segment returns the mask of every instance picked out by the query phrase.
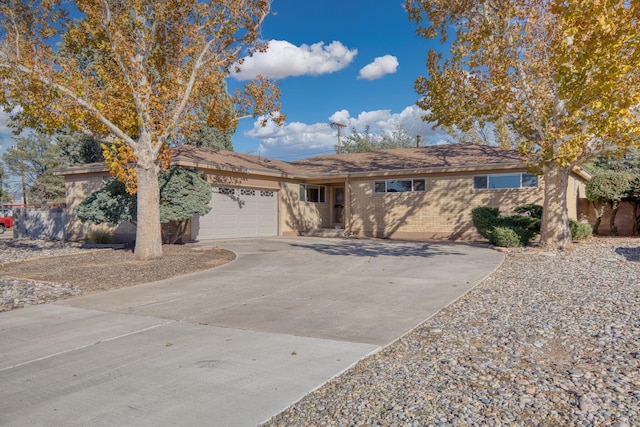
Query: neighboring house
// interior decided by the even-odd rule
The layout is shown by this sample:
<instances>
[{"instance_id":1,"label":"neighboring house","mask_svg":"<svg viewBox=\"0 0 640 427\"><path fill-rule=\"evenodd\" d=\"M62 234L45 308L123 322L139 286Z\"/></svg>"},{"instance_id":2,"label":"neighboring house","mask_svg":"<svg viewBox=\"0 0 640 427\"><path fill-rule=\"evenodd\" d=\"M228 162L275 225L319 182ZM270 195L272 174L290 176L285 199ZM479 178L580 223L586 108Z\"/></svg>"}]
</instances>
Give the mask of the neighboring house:
<instances>
[{"instance_id":1,"label":"neighboring house","mask_svg":"<svg viewBox=\"0 0 640 427\"><path fill-rule=\"evenodd\" d=\"M225 238L275 236L290 236L318 228L344 229L345 235L405 239L478 239L471 217L471 210L478 206L496 206L507 215L517 206L529 203L542 204L544 183L541 177L529 173L517 152L489 146L465 144L452 144L411 148L320 156L292 162L286 162L238 153L184 145L175 149L173 163L182 166L194 166L204 171L213 188L212 210L208 215L192 218L189 234L192 240ZM65 176L68 209L72 209L92 192L98 189L109 176L102 164L66 168L59 173ZM585 197L585 184L590 176L578 167L570 177L568 196L569 217L577 219L579 202ZM82 238L90 228L78 221L71 211L67 231L70 240ZM133 237L134 227L121 226L116 231L116 237L126 240Z\"/></svg>"}]
</instances>

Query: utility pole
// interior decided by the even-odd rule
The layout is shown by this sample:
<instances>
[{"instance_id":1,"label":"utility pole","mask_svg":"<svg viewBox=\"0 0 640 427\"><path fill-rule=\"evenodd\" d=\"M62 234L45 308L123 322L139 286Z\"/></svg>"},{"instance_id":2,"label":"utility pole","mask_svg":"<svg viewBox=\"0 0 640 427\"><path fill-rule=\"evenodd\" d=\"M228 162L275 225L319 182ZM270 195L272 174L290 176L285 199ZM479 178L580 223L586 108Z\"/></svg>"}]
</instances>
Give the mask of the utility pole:
<instances>
[{"instance_id":1,"label":"utility pole","mask_svg":"<svg viewBox=\"0 0 640 427\"><path fill-rule=\"evenodd\" d=\"M18 154L20 163L21 186L22 190L23 207L25 208L27 207L26 188L25 180L24 159L24 153L23 149L20 145L19 143L15 145L10 148Z\"/></svg>"},{"instance_id":2,"label":"utility pole","mask_svg":"<svg viewBox=\"0 0 640 427\"><path fill-rule=\"evenodd\" d=\"M346 125L341 123L336 122L332 122L330 126L337 128L338 142L337 147L337 151L336 149L337 154L341 154L341 129L345 127L346 127Z\"/></svg>"},{"instance_id":3,"label":"utility pole","mask_svg":"<svg viewBox=\"0 0 640 427\"><path fill-rule=\"evenodd\" d=\"M22 190L23 202L23 206L26 210L27 207L26 188L25 182L24 163L23 153L24 152L20 151L20 162L21 182Z\"/></svg>"}]
</instances>

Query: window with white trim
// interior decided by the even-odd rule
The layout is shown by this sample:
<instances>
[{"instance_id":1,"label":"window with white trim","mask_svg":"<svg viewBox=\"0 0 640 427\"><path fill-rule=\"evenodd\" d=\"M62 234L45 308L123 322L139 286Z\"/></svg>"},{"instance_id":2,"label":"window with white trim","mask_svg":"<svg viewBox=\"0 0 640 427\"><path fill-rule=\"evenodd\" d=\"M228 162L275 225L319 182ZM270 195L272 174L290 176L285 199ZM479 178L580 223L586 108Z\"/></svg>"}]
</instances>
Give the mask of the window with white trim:
<instances>
[{"instance_id":1,"label":"window with white trim","mask_svg":"<svg viewBox=\"0 0 640 427\"><path fill-rule=\"evenodd\" d=\"M514 174L499 174L477 175L473 177L473 188L477 190L492 189L506 189L529 188L534 188L538 186L538 176L534 174L524 173L518 173Z\"/></svg>"},{"instance_id":2,"label":"window with white trim","mask_svg":"<svg viewBox=\"0 0 640 427\"><path fill-rule=\"evenodd\" d=\"M326 190L325 186L301 184L300 187L300 201L310 202L317 203L325 203L326 199L325 198Z\"/></svg>"},{"instance_id":3,"label":"window with white trim","mask_svg":"<svg viewBox=\"0 0 640 427\"><path fill-rule=\"evenodd\" d=\"M426 180L423 178L417 178L413 179L398 179L388 180L374 181L374 193L409 192L422 192L426 191Z\"/></svg>"}]
</instances>

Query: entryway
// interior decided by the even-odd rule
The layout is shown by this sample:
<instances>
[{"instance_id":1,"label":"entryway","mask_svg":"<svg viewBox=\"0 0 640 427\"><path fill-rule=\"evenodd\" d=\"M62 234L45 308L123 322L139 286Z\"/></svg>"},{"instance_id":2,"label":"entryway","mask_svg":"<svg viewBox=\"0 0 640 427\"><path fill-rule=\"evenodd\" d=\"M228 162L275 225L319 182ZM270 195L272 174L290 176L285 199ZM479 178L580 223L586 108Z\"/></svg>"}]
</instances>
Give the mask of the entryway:
<instances>
[{"instance_id":1,"label":"entryway","mask_svg":"<svg viewBox=\"0 0 640 427\"><path fill-rule=\"evenodd\" d=\"M344 228L344 222L345 200L345 187L333 187L333 224L335 228Z\"/></svg>"}]
</instances>

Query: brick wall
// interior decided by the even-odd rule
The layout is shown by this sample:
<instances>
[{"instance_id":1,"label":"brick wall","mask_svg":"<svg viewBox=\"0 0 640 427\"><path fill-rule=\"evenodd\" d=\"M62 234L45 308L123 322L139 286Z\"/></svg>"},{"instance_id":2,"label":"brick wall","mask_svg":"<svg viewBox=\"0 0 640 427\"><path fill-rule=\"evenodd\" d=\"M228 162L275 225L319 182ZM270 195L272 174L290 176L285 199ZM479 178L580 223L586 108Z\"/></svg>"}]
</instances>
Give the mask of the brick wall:
<instances>
[{"instance_id":1,"label":"brick wall","mask_svg":"<svg viewBox=\"0 0 640 427\"><path fill-rule=\"evenodd\" d=\"M283 182L280 187L279 196L279 235L297 235L300 231L304 231L331 226L330 219L330 206L328 201L328 187L326 196L327 200L323 203L300 202L300 183L296 182Z\"/></svg>"},{"instance_id":2,"label":"brick wall","mask_svg":"<svg viewBox=\"0 0 640 427\"><path fill-rule=\"evenodd\" d=\"M472 222L471 211L477 206L491 206L500 207L502 214L510 214L516 206L531 203L542 204L542 181L537 188L497 190L473 190L473 174L465 175L426 176L426 191L410 193L373 193L373 179L353 181L349 184L352 190L351 205L350 230L353 235L393 238L430 238L479 239ZM384 177L389 180L394 177Z\"/></svg>"}]
</instances>

